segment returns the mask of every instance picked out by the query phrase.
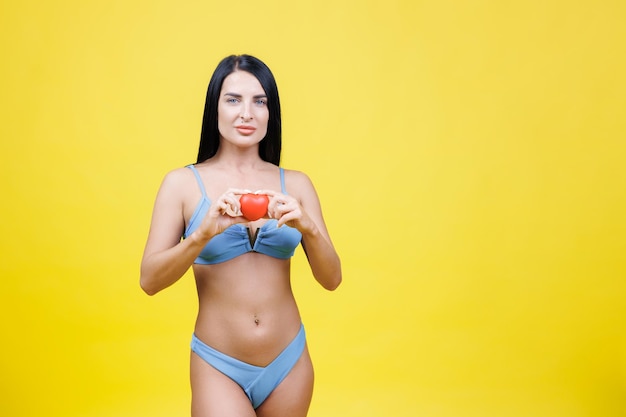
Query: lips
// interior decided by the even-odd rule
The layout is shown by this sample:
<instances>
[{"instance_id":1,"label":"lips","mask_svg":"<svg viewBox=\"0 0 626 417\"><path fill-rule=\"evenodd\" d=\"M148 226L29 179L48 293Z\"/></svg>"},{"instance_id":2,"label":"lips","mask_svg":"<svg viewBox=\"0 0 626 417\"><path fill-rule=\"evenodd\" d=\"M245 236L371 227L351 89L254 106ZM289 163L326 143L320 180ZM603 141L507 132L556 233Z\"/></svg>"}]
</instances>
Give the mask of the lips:
<instances>
[{"instance_id":1,"label":"lips","mask_svg":"<svg viewBox=\"0 0 626 417\"><path fill-rule=\"evenodd\" d=\"M241 134L248 135L254 133L256 130L256 128L252 126L246 125L239 125L241 126L236 126L237 131L241 133Z\"/></svg>"}]
</instances>

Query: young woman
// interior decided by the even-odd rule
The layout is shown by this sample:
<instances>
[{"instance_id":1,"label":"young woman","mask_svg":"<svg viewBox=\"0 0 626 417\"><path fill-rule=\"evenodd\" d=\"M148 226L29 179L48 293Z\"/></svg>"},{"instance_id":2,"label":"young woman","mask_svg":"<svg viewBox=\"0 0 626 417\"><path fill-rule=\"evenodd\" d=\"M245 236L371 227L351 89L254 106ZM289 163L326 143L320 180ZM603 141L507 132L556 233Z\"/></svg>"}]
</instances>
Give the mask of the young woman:
<instances>
[{"instance_id":1,"label":"young woman","mask_svg":"<svg viewBox=\"0 0 626 417\"><path fill-rule=\"evenodd\" d=\"M306 343L304 329L290 284L290 260L298 244L302 244L315 279L326 289L334 290L342 281L340 261L328 233L317 194L311 181L304 173L280 168L281 124L278 90L272 73L264 63L250 55L228 56L216 68L208 87L197 163L171 171L165 177L156 198L150 230L141 266L141 288L151 296L173 284L192 266L199 296L199 310L191 345L192 417L263 416L271 417L306 416L313 392L313 369ZM243 195L267 196L267 214L256 220L248 220L242 214L240 200Z\"/></svg>"}]
</instances>

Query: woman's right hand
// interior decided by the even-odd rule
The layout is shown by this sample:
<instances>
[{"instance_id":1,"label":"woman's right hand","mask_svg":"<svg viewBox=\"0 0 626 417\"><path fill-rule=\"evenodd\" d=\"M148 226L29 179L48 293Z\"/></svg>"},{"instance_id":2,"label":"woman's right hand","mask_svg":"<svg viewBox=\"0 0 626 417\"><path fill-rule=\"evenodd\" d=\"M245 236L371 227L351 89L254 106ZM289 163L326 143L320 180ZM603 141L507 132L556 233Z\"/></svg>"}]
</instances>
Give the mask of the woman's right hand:
<instances>
[{"instance_id":1,"label":"woman's right hand","mask_svg":"<svg viewBox=\"0 0 626 417\"><path fill-rule=\"evenodd\" d=\"M216 235L221 233L233 224L250 222L242 215L239 201L239 197L244 194L250 193L249 190L230 188L212 203L198 230L205 236L209 239Z\"/></svg>"}]
</instances>

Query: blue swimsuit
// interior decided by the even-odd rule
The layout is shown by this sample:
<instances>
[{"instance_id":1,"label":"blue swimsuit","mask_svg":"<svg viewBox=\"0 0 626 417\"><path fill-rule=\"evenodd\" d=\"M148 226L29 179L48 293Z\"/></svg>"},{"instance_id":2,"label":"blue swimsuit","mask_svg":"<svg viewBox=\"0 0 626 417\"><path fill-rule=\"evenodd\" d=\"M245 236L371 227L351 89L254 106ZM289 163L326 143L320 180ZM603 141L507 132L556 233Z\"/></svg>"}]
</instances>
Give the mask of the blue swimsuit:
<instances>
[{"instance_id":1,"label":"blue swimsuit","mask_svg":"<svg viewBox=\"0 0 626 417\"><path fill-rule=\"evenodd\" d=\"M297 229L285 225L277 228L277 220L270 219L257 229L255 237L251 237L248 228L241 224L232 225L222 233L213 237L204 248L194 263L199 264L215 264L224 262L249 252L256 252L280 259L287 259L293 256L295 250L303 237ZM206 193L205 188L197 170L194 165L188 166L194 173L202 193L202 198L191 217L183 237L187 237L198 228L210 208L211 202ZM284 179L284 171L280 167L281 191L286 194Z\"/></svg>"},{"instance_id":2,"label":"blue swimsuit","mask_svg":"<svg viewBox=\"0 0 626 417\"><path fill-rule=\"evenodd\" d=\"M289 345L266 367L255 366L239 360L218 351L202 342L194 335L192 336L191 349L210 365L236 382L244 391L255 409L260 406L263 402L284 379L295 365L304 350L306 342L306 337L303 324L301 326L299 332Z\"/></svg>"},{"instance_id":3,"label":"blue swimsuit","mask_svg":"<svg viewBox=\"0 0 626 417\"><path fill-rule=\"evenodd\" d=\"M284 350L266 367L255 366L239 360L216 350L192 335L191 349L210 365L236 382L244 391L255 409L260 406L276 387L284 380L303 353L306 343L305 328L301 325L299 332ZM208 265L222 263L249 252L256 252L280 259L290 259L303 236L297 229L284 225L278 228L276 219L270 219L257 229L256 236L252 238L248 228L240 224L232 225L220 234L215 236L207 243L194 263ZM194 165L189 165L195 176L202 193L202 197L191 218L183 236L187 237L199 227L211 204L200 176ZM283 169L280 167L281 191L286 194Z\"/></svg>"}]
</instances>

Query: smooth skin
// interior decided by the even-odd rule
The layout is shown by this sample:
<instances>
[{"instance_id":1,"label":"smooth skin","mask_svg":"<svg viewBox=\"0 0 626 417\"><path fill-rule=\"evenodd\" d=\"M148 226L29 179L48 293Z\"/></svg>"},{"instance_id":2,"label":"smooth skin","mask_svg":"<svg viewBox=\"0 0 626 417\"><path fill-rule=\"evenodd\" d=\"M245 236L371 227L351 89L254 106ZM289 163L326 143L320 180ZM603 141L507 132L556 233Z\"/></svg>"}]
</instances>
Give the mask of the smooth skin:
<instances>
[{"instance_id":1,"label":"smooth skin","mask_svg":"<svg viewBox=\"0 0 626 417\"><path fill-rule=\"evenodd\" d=\"M301 318L290 285L290 261L250 252L226 262L213 265L192 264L207 242L233 224L244 223L254 232L270 218L277 219L279 225L288 225L302 232L302 244L315 279L326 289L335 290L342 280L340 260L327 231L317 193L310 179L302 172L285 169L285 182L289 195L282 194L278 167L260 159L258 152L259 143L266 134L269 115L264 90L253 75L244 71L235 71L224 79L218 107L218 126L220 134L220 144L217 154L208 160L196 165L212 204L200 227L184 240L180 239L202 195L191 169L182 168L171 171L165 177L156 198L151 226L142 261L140 283L146 294L153 295L175 283L192 266L195 276L199 300L199 308L195 329L197 337L210 346L232 357L257 366L267 366L293 339L301 326ZM260 416L265 417L306 417L312 396L314 373L307 347L289 375L255 411L241 388L228 377L216 370L194 353L191 354L192 417ZM268 216L250 223L240 214L239 197L252 189L269 196Z\"/></svg>"}]
</instances>

